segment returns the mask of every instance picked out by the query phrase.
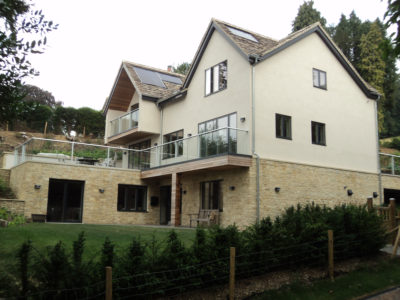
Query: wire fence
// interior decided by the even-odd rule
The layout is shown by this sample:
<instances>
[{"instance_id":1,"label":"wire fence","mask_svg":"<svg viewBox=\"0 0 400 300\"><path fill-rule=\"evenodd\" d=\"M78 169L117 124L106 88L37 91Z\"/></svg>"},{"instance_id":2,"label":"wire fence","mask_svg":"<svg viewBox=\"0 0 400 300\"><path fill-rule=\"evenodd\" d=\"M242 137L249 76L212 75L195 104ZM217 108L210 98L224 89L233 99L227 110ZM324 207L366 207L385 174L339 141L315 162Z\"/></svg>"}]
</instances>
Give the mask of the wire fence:
<instances>
[{"instance_id":1,"label":"wire fence","mask_svg":"<svg viewBox=\"0 0 400 300\"><path fill-rule=\"evenodd\" d=\"M230 293L234 295L234 281L282 271L295 271L302 267L309 268L316 268L328 274L333 278L335 262L371 254L365 246L362 236L373 236L380 232L361 228L359 232L350 234L339 233L330 238L328 233L317 241L296 243L288 246L269 248L267 244L254 251L244 247L237 248L237 255L225 255L219 258L190 265L179 265L174 268L152 272L141 272L128 275L115 278L111 276L104 276L105 280L100 281L84 287L65 289L46 290L24 296L25 299L127 299L141 299L171 297L190 291L230 284L231 288ZM10 299L19 299L22 297L15 297Z\"/></svg>"}]
</instances>

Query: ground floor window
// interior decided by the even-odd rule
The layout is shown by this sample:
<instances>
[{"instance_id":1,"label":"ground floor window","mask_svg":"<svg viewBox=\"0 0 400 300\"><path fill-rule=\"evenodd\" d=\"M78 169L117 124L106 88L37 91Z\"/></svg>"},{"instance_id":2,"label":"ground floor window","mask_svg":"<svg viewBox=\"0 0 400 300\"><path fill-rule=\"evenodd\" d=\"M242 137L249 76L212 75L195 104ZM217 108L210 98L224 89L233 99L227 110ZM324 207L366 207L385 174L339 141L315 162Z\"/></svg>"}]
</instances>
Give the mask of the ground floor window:
<instances>
[{"instance_id":1,"label":"ground floor window","mask_svg":"<svg viewBox=\"0 0 400 300\"><path fill-rule=\"evenodd\" d=\"M133 211L142 212L146 211L147 207L147 187L145 186L118 184L118 200L117 211Z\"/></svg>"},{"instance_id":2,"label":"ground floor window","mask_svg":"<svg viewBox=\"0 0 400 300\"><path fill-rule=\"evenodd\" d=\"M212 209L222 211L222 200L221 181L219 180L217 181L212 181L202 182L200 183L201 197L201 209L204 210L208 209L206 210Z\"/></svg>"}]
</instances>

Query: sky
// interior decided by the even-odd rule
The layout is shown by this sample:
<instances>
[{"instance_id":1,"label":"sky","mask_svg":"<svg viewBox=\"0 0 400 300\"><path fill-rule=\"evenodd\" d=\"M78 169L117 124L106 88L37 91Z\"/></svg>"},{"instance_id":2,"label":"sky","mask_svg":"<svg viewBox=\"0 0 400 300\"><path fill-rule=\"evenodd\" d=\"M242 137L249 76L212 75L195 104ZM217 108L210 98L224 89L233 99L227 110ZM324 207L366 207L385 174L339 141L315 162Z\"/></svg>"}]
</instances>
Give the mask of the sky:
<instances>
[{"instance_id":1,"label":"sky","mask_svg":"<svg viewBox=\"0 0 400 300\"><path fill-rule=\"evenodd\" d=\"M29 59L33 66L41 73L38 77L25 79L26 83L35 85L52 93L57 101L62 101L64 106L81 107L90 107L97 110L102 109L105 100L110 93L122 61L126 60L166 70L169 64L175 66L183 62L191 62L211 19L215 18L276 39L281 39L290 33L292 23L303 0L272 1L268 0L210 0L194 1L186 0L67 0L33 0L35 7L42 10L47 19L52 20L59 25L57 30L48 34L48 46L44 54L32 55ZM337 24L342 13L348 16L353 9L361 20L369 20L382 19L387 7L387 0L314 0L314 6L327 20L327 24Z\"/></svg>"}]
</instances>

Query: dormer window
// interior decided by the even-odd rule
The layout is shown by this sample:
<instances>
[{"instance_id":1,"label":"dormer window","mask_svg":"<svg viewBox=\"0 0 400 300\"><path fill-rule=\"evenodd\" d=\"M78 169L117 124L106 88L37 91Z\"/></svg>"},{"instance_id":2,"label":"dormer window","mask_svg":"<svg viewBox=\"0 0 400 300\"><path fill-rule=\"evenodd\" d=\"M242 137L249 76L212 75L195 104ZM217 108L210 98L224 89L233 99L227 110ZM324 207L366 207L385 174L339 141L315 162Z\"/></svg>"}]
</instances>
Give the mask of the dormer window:
<instances>
[{"instance_id":1,"label":"dormer window","mask_svg":"<svg viewBox=\"0 0 400 300\"><path fill-rule=\"evenodd\" d=\"M205 71L205 95L207 96L211 94L215 93L224 89L227 87L227 61L224 61L210 68Z\"/></svg>"},{"instance_id":2,"label":"dormer window","mask_svg":"<svg viewBox=\"0 0 400 300\"><path fill-rule=\"evenodd\" d=\"M327 89L327 80L326 73L327 72L316 69L313 69L313 86L319 88L323 89Z\"/></svg>"}]
</instances>

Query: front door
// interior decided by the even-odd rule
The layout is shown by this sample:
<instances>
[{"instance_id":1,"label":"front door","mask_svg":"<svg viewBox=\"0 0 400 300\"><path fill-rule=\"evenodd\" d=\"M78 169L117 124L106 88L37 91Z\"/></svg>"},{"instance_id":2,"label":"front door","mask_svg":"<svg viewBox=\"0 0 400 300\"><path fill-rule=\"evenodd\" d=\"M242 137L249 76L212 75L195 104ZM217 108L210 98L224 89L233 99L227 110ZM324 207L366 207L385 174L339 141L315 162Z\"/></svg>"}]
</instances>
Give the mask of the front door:
<instances>
[{"instance_id":1,"label":"front door","mask_svg":"<svg viewBox=\"0 0 400 300\"><path fill-rule=\"evenodd\" d=\"M48 200L47 217L47 221L52 222L73 222L78 223L82 222L83 190L84 192L84 181L65 180L55 179L50 179L49 184Z\"/></svg>"},{"instance_id":2,"label":"front door","mask_svg":"<svg viewBox=\"0 0 400 300\"><path fill-rule=\"evenodd\" d=\"M160 224L162 225L166 225L170 223L171 219L171 187L170 185L168 186L161 186L160 189Z\"/></svg>"}]
</instances>

